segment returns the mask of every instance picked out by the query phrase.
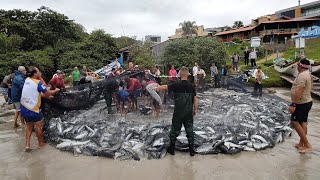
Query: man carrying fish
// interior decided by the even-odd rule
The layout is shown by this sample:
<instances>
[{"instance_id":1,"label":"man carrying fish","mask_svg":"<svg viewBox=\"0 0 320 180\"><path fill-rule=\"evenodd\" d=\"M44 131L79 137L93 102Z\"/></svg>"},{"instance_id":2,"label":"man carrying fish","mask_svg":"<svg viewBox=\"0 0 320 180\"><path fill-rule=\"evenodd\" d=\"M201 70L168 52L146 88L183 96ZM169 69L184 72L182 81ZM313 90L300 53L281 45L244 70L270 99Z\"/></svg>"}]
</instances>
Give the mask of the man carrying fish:
<instances>
[{"instance_id":1,"label":"man carrying fish","mask_svg":"<svg viewBox=\"0 0 320 180\"><path fill-rule=\"evenodd\" d=\"M25 151L31 151L30 141L32 130L35 126L36 133L37 139L38 137L39 148L45 147L45 143L43 141L43 134L42 130L43 124L43 118L42 114L40 110L41 100L41 96L48 97L60 91L57 87L55 90L47 90L43 85L40 80L41 76L41 73L38 68L34 67L29 67L28 77L25 81L22 92L21 99L21 114L24 118L27 125L26 132L26 146Z\"/></svg>"},{"instance_id":2,"label":"man carrying fish","mask_svg":"<svg viewBox=\"0 0 320 180\"><path fill-rule=\"evenodd\" d=\"M294 146L298 148L300 153L311 152L312 148L307 138L307 126L308 114L312 106L312 99L311 94L312 84L312 80L311 75L309 71L310 63L307 59L303 59L298 62L297 68L299 73L294 82L292 86L291 93L291 97L292 103L289 107L288 111L292 114L291 119L291 123L294 128L297 132L300 137L300 142Z\"/></svg>"},{"instance_id":3,"label":"man carrying fish","mask_svg":"<svg viewBox=\"0 0 320 180\"><path fill-rule=\"evenodd\" d=\"M170 146L167 151L169 153L174 156L175 152L175 143L178 136L180 132L182 125L184 125L186 131L189 144L189 151L191 156L195 156L194 145L194 141L193 120L193 116L196 114L197 110L198 99L197 99L195 87L188 81L187 82L188 76L188 67L181 67L180 74L181 80L168 85L159 86L153 89L155 90L159 90L163 91L167 90L174 93L174 98L175 106L173 115L171 128L170 135Z\"/></svg>"}]
</instances>

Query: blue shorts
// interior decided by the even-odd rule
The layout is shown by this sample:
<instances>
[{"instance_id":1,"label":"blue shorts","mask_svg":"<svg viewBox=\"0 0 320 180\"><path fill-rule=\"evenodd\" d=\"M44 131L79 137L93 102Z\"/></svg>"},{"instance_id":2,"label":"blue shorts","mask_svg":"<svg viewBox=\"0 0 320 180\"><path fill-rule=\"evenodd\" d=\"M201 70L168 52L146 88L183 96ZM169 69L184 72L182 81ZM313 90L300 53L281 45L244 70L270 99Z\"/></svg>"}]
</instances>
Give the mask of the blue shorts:
<instances>
[{"instance_id":1,"label":"blue shorts","mask_svg":"<svg viewBox=\"0 0 320 180\"><path fill-rule=\"evenodd\" d=\"M22 105L21 106L21 115L25 120L26 123L35 123L42 120L43 118L43 116L41 112L38 113L31 111Z\"/></svg>"},{"instance_id":2,"label":"blue shorts","mask_svg":"<svg viewBox=\"0 0 320 180\"><path fill-rule=\"evenodd\" d=\"M143 89L139 89L135 90L131 95L130 93L130 96L132 99L136 99L137 97L141 97L141 90Z\"/></svg>"}]
</instances>

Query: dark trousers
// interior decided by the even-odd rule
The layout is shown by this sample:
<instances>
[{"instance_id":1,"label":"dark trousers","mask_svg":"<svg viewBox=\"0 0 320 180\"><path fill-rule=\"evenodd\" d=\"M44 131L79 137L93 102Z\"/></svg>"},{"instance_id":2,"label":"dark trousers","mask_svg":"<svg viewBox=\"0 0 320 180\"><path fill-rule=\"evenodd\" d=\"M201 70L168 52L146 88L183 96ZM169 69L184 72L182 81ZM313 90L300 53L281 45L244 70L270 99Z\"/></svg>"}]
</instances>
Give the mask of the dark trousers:
<instances>
[{"instance_id":1,"label":"dark trousers","mask_svg":"<svg viewBox=\"0 0 320 180\"><path fill-rule=\"evenodd\" d=\"M249 65L249 58L244 57L246 58L244 59L245 61L245 65Z\"/></svg>"},{"instance_id":2,"label":"dark trousers","mask_svg":"<svg viewBox=\"0 0 320 180\"><path fill-rule=\"evenodd\" d=\"M105 101L107 105L108 108L111 109L112 99L112 94L114 93L106 91L105 90L104 95Z\"/></svg>"},{"instance_id":3,"label":"dark trousers","mask_svg":"<svg viewBox=\"0 0 320 180\"><path fill-rule=\"evenodd\" d=\"M156 77L155 80L159 85L162 85L162 82L160 77Z\"/></svg>"},{"instance_id":4,"label":"dark trousers","mask_svg":"<svg viewBox=\"0 0 320 180\"><path fill-rule=\"evenodd\" d=\"M215 85L213 86L217 88L218 86L219 80L216 74L215 76L211 77L212 81L212 83Z\"/></svg>"},{"instance_id":5,"label":"dark trousers","mask_svg":"<svg viewBox=\"0 0 320 180\"><path fill-rule=\"evenodd\" d=\"M251 59L251 65L252 67L256 67L256 59Z\"/></svg>"},{"instance_id":6,"label":"dark trousers","mask_svg":"<svg viewBox=\"0 0 320 180\"><path fill-rule=\"evenodd\" d=\"M73 81L73 86L77 86L79 83L79 81Z\"/></svg>"},{"instance_id":7,"label":"dark trousers","mask_svg":"<svg viewBox=\"0 0 320 180\"><path fill-rule=\"evenodd\" d=\"M193 112L175 112L173 115L172 123L171 128L170 135L169 135L171 144L172 143L175 143L176 139L179 135L181 130L182 124L185 128L185 132L186 131L189 144L194 144L194 140L193 123Z\"/></svg>"},{"instance_id":8,"label":"dark trousers","mask_svg":"<svg viewBox=\"0 0 320 180\"><path fill-rule=\"evenodd\" d=\"M261 98L262 94L262 84L256 83L255 82L254 89L254 95L256 96L260 96Z\"/></svg>"}]
</instances>

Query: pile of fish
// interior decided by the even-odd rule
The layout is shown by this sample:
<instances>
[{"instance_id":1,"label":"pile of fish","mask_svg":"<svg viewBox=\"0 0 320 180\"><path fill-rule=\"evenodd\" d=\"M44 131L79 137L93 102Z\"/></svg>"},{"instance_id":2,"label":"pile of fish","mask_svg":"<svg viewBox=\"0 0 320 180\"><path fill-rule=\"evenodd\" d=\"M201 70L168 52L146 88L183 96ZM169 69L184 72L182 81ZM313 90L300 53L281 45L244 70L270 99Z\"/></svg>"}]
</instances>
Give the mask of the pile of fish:
<instances>
[{"instance_id":1,"label":"pile of fish","mask_svg":"<svg viewBox=\"0 0 320 180\"><path fill-rule=\"evenodd\" d=\"M282 142L291 135L292 131L289 124L289 116L287 112L288 105L278 98L269 96L258 98L253 97L249 94L222 89L211 89L202 93L198 93L199 100L198 113L195 117L194 121L195 147L196 152L200 154L216 154L220 153L229 154L234 154L243 151L256 151L274 147L278 143ZM52 118L47 121L46 138L60 150L73 152L76 155L80 154L107 157L122 160L159 159L164 157L169 144L169 135L171 120L171 116L174 106L170 103L165 109L161 119L157 120L150 115L146 115L151 121L141 120L141 113L129 114L127 119L121 118L120 115L109 115L101 110L105 101L101 100L94 107L88 110L68 112L58 117ZM176 150L181 151L188 151L188 143L185 130L182 127L181 134L177 137ZM143 110L143 114L149 114L149 109L139 109Z\"/></svg>"}]
</instances>

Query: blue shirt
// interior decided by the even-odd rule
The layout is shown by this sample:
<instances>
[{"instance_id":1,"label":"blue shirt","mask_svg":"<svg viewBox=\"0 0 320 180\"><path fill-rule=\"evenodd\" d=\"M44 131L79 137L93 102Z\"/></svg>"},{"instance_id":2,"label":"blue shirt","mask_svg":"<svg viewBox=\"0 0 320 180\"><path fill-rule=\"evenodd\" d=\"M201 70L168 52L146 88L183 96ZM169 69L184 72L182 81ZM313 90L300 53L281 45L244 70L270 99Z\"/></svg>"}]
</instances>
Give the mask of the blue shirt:
<instances>
[{"instance_id":1,"label":"blue shirt","mask_svg":"<svg viewBox=\"0 0 320 180\"><path fill-rule=\"evenodd\" d=\"M20 71L15 71L15 75L12 81L11 94L11 100L14 102L20 102L22 91L24 84L25 81L24 76Z\"/></svg>"}]
</instances>

